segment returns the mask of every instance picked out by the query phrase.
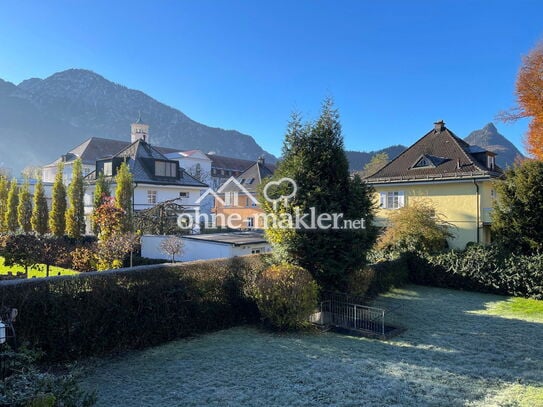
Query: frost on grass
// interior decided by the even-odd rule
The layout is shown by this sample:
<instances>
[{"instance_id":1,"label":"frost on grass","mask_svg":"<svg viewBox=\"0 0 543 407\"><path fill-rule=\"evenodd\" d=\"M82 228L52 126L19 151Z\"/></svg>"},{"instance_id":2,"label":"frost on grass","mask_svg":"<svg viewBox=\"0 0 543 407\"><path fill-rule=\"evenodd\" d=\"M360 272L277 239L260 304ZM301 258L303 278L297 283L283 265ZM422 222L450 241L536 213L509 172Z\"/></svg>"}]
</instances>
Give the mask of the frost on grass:
<instances>
[{"instance_id":1,"label":"frost on grass","mask_svg":"<svg viewBox=\"0 0 543 407\"><path fill-rule=\"evenodd\" d=\"M395 319L408 329L404 334L387 342L338 335L333 333L276 335L245 327L231 329L188 340L181 340L113 360L105 361L86 377L84 387L98 390L99 406L241 406L320 406L479 406L532 405L543 399L543 354L542 349L543 323L473 313L487 309L485 304L507 300L503 297L413 286L406 290L395 290L377 299L376 304L394 311Z\"/></svg>"}]
</instances>

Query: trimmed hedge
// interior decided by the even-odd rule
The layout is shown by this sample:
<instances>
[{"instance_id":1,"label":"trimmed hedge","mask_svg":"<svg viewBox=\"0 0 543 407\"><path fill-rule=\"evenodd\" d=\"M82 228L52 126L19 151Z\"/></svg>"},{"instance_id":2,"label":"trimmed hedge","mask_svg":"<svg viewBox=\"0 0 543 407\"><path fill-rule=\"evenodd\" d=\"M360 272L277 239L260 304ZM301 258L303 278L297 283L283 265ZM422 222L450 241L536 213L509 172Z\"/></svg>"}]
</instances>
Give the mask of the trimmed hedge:
<instances>
[{"instance_id":1,"label":"trimmed hedge","mask_svg":"<svg viewBox=\"0 0 543 407\"><path fill-rule=\"evenodd\" d=\"M256 321L259 316L255 304L246 297L243 291L244 280L266 268L265 256L257 255L238 258L192 262L173 265L144 266L135 268L50 278L0 282L0 296L2 305L18 308L19 314L15 326L19 342L29 342L30 346L42 349L47 360L66 360L109 352L155 345L177 338L229 327L242 323Z\"/></svg>"},{"instance_id":2,"label":"trimmed hedge","mask_svg":"<svg viewBox=\"0 0 543 407\"><path fill-rule=\"evenodd\" d=\"M505 257L496 247L489 247L474 245L463 251L452 251L434 256L412 253L408 255L410 281L417 284L507 295L526 297L537 299L543 299L543 254L529 256L512 254Z\"/></svg>"},{"instance_id":3,"label":"trimmed hedge","mask_svg":"<svg viewBox=\"0 0 543 407\"><path fill-rule=\"evenodd\" d=\"M398 259L382 261L367 266L353 273L349 281L349 294L361 297L371 298L375 297L379 294L389 291L392 287L401 287L409 282L409 267L407 257L402 254Z\"/></svg>"}]
</instances>

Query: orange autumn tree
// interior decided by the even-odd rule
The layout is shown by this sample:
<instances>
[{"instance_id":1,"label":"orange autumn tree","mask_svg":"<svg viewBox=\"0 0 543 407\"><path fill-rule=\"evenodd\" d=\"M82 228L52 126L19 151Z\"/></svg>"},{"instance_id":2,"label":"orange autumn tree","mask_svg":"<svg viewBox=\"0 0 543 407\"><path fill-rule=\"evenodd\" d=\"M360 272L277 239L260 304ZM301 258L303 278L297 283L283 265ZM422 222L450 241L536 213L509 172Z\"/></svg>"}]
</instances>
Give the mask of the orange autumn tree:
<instances>
[{"instance_id":1,"label":"orange autumn tree","mask_svg":"<svg viewBox=\"0 0 543 407\"><path fill-rule=\"evenodd\" d=\"M527 151L536 159L543 160L543 42L541 42L523 58L521 67L519 71L516 83L516 91L518 106L510 111L501 114L501 118L505 121L515 121L522 118L532 118L525 141Z\"/></svg>"}]
</instances>

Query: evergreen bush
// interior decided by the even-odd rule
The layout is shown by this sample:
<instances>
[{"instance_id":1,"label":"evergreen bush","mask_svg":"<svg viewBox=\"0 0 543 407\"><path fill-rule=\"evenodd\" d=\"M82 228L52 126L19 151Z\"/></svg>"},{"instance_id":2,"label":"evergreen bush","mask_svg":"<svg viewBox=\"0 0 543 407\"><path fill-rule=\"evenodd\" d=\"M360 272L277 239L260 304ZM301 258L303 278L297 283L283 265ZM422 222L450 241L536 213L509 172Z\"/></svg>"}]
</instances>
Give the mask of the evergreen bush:
<instances>
[{"instance_id":1,"label":"evergreen bush","mask_svg":"<svg viewBox=\"0 0 543 407\"><path fill-rule=\"evenodd\" d=\"M309 323L309 315L316 309L319 289L317 284L309 272L298 266L285 264L271 266L264 270L256 279L253 291L253 295L264 323L276 330L294 330L306 327Z\"/></svg>"}]
</instances>

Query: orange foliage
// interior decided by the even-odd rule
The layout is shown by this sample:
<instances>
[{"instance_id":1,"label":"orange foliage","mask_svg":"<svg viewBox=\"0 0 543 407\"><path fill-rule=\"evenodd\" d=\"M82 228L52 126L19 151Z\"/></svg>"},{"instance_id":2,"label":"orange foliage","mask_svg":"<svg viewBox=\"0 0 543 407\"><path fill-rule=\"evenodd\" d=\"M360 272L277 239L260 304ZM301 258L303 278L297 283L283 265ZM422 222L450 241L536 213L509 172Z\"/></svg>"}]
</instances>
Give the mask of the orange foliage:
<instances>
[{"instance_id":1,"label":"orange foliage","mask_svg":"<svg viewBox=\"0 0 543 407\"><path fill-rule=\"evenodd\" d=\"M522 65L519 71L516 83L516 91L519 107L515 111L503 116L505 120L515 120L525 117L530 117L532 118L526 138L525 142L528 152L537 159L543 160L543 42L540 43L527 55L523 59Z\"/></svg>"}]
</instances>

